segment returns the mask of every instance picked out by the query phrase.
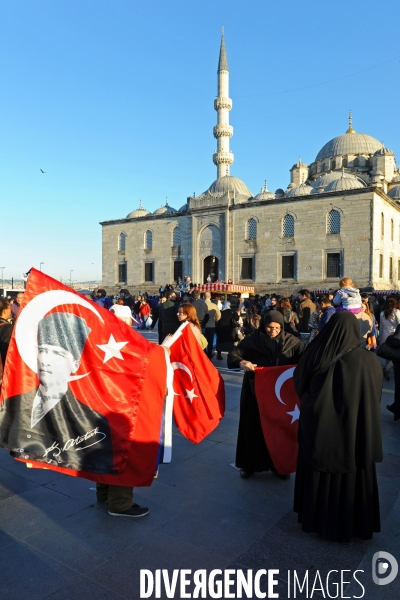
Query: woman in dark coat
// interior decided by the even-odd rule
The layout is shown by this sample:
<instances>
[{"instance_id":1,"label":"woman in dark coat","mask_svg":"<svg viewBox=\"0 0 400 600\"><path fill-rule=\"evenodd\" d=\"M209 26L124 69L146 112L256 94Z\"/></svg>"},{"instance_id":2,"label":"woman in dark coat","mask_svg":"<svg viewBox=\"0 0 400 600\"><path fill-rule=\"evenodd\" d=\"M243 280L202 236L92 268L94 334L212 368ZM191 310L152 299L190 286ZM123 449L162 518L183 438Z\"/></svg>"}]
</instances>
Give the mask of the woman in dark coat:
<instances>
[{"instance_id":1,"label":"woman in dark coat","mask_svg":"<svg viewBox=\"0 0 400 600\"><path fill-rule=\"evenodd\" d=\"M2 375L8 349L9 344L11 337L13 328L13 324L11 322L11 307L9 302L4 299L0 299L0 387L1 385Z\"/></svg>"},{"instance_id":2,"label":"woman in dark coat","mask_svg":"<svg viewBox=\"0 0 400 600\"><path fill-rule=\"evenodd\" d=\"M393 362L394 378L395 382L394 393L394 402L391 404L386 406L389 411L393 413L395 422L400 419L400 324L396 329L395 333L390 335L386 339L386 343L393 353L390 360ZM383 369L383 375L385 376L385 369Z\"/></svg>"},{"instance_id":3,"label":"woman in dark coat","mask_svg":"<svg viewBox=\"0 0 400 600\"><path fill-rule=\"evenodd\" d=\"M380 531L379 503L375 463L382 461L382 447L380 417L380 403L382 383L382 370L378 359L373 353L360 348L360 332L357 319L351 313L341 312L334 315L311 344L305 350L294 373L295 388L300 400L299 439L299 449L295 488L294 509L304 532L315 532L325 539L347 542L354 536L371 540L373 532Z\"/></svg>"},{"instance_id":4,"label":"woman in dark coat","mask_svg":"<svg viewBox=\"0 0 400 600\"><path fill-rule=\"evenodd\" d=\"M257 401L254 391L255 365L260 367L297 364L300 356L304 349L304 345L301 340L284 332L284 323L282 314L277 311L269 311L263 315L260 328L253 333L245 337L228 356L228 368L240 368L245 371L242 388L240 404L240 414L236 458L236 466L240 468L241 477L246 478L256 471L276 471L264 440ZM289 478L288 474L279 474L284 478Z\"/></svg>"},{"instance_id":5,"label":"woman in dark coat","mask_svg":"<svg viewBox=\"0 0 400 600\"><path fill-rule=\"evenodd\" d=\"M217 348L217 360L223 360L221 353L222 351L229 352L234 349L234 343L236 339L237 333L238 320L237 313L231 309L231 305L229 301L227 301L222 305L221 318L216 324Z\"/></svg>"}]
</instances>

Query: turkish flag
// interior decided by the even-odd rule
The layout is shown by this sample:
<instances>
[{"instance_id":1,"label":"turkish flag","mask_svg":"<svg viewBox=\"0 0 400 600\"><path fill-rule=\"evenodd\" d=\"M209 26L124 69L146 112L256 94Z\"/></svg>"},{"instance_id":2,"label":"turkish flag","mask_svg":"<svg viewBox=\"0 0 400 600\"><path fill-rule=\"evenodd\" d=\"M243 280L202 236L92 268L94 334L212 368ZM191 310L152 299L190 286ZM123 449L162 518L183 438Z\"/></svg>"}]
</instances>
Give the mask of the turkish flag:
<instances>
[{"instance_id":1,"label":"turkish flag","mask_svg":"<svg viewBox=\"0 0 400 600\"><path fill-rule=\"evenodd\" d=\"M181 433L194 443L199 443L212 431L217 427L225 411L225 391L223 379L217 370L202 350L188 323L184 323L166 344L170 347L170 359L174 372L174 398L173 413L176 424Z\"/></svg>"},{"instance_id":2,"label":"turkish flag","mask_svg":"<svg viewBox=\"0 0 400 600\"><path fill-rule=\"evenodd\" d=\"M31 269L23 301L10 344L5 366L0 401L0 446L11 450L13 456L38 467L51 469L101 482L127 486L151 485L160 457L160 448L167 373L165 350L149 342L111 312L102 308L73 290L39 271Z\"/></svg>"},{"instance_id":3,"label":"turkish flag","mask_svg":"<svg viewBox=\"0 0 400 600\"><path fill-rule=\"evenodd\" d=\"M298 421L300 413L299 408L300 402L294 388L293 377L295 366L286 366L282 367L262 367L256 368L255 377L255 391L259 409L263 433L267 447L278 473L283 474L288 474L296 471L298 447Z\"/></svg>"}]
</instances>

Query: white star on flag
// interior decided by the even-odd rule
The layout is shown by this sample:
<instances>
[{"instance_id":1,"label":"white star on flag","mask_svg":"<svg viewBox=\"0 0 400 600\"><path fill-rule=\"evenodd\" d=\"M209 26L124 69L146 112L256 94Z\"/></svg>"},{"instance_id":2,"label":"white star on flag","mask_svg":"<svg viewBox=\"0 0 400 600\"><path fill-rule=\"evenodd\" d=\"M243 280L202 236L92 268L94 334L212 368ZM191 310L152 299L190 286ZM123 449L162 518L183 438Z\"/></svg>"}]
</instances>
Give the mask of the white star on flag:
<instances>
[{"instance_id":1,"label":"white star on flag","mask_svg":"<svg viewBox=\"0 0 400 600\"><path fill-rule=\"evenodd\" d=\"M291 424L292 424L297 420L299 419L300 413L300 412L298 407L296 403L294 410L289 412L287 412L287 414L292 416L292 419Z\"/></svg>"},{"instance_id":2,"label":"white star on flag","mask_svg":"<svg viewBox=\"0 0 400 600\"><path fill-rule=\"evenodd\" d=\"M191 403L195 397L199 397L194 393L194 388L191 390L189 390L185 388L187 393L185 397L189 399Z\"/></svg>"},{"instance_id":3,"label":"white star on flag","mask_svg":"<svg viewBox=\"0 0 400 600\"><path fill-rule=\"evenodd\" d=\"M120 351L128 343L127 341L121 342L117 342L111 333L109 340L107 344L97 345L105 354L104 357L103 364L112 358L117 358L121 360L125 360L124 359Z\"/></svg>"}]
</instances>

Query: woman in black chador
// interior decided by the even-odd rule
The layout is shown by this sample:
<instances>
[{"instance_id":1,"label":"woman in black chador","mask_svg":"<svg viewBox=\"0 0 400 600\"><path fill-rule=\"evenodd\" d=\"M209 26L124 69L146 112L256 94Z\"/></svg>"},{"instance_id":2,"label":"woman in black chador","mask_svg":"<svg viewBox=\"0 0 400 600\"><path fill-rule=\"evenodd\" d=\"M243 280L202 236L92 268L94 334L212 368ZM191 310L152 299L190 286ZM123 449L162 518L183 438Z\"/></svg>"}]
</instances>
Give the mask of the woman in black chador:
<instances>
[{"instance_id":1,"label":"woman in black chador","mask_svg":"<svg viewBox=\"0 0 400 600\"><path fill-rule=\"evenodd\" d=\"M294 509L304 532L317 532L323 538L344 542L350 541L352 537L371 539L373 532L380 532L379 502L375 463L382 461L382 446L380 416L380 403L382 383L382 370L378 358L372 353L360 347L360 332L357 319L351 313L341 312L335 314L311 344L305 350L294 373L295 389L300 398L299 449L295 488Z\"/></svg>"},{"instance_id":2,"label":"woman in black chador","mask_svg":"<svg viewBox=\"0 0 400 600\"><path fill-rule=\"evenodd\" d=\"M304 349L304 344L297 338L290 334L284 332L284 322L282 314L273 310L263 314L261 325L254 333L246 336L228 356L228 368L241 368L245 373L243 381L240 403L240 416L236 456L236 466L240 468L240 475L244 478L250 477L252 473L271 470L276 472L265 442L261 424L259 411L254 389L255 366L262 367L292 365L297 364L300 356ZM289 474L279 474L284 478L289 478Z\"/></svg>"}]
</instances>

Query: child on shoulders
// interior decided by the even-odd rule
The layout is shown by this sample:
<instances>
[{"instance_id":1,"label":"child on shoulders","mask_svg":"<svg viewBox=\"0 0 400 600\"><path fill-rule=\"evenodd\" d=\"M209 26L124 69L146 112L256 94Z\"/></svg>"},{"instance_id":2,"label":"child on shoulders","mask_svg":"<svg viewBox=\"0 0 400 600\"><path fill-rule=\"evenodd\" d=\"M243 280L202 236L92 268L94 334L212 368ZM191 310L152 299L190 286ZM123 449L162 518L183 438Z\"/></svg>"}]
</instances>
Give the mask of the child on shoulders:
<instances>
[{"instance_id":1,"label":"child on shoulders","mask_svg":"<svg viewBox=\"0 0 400 600\"><path fill-rule=\"evenodd\" d=\"M344 277L340 281L340 288L333 299L333 305L337 307L335 311L346 311L355 314L361 313L363 311L362 306L362 301L359 289L355 288L352 278Z\"/></svg>"}]
</instances>

